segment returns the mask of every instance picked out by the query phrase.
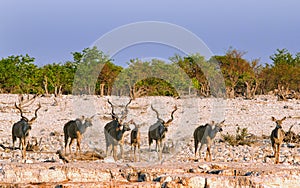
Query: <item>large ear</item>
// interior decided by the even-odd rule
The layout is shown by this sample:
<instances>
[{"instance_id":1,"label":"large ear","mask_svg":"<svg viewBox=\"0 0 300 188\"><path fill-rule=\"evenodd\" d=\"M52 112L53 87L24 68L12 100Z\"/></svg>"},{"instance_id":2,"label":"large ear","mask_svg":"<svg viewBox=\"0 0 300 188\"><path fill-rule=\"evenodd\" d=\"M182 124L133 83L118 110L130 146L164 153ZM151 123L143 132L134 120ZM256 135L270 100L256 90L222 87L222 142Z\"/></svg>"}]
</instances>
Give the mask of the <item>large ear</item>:
<instances>
[{"instance_id":1,"label":"large ear","mask_svg":"<svg viewBox=\"0 0 300 188\"><path fill-rule=\"evenodd\" d=\"M225 121L225 118L221 123L220 121L220 126L223 126Z\"/></svg>"},{"instance_id":2,"label":"large ear","mask_svg":"<svg viewBox=\"0 0 300 188\"><path fill-rule=\"evenodd\" d=\"M92 115L89 119L93 120L92 119L98 114L93 114L95 115Z\"/></svg>"},{"instance_id":3,"label":"large ear","mask_svg":"<svg viewBox=\"0 0 300 188\"><path fill-rule=\"evenodd\" d=\"M280 120L281 122L287 119L286 118L285 116L284 118L283 118Z\"/></svg>"},{"instance_id":4,"label":"large ear","mask_svg":"<svg viewBox=\"0 0 300 188\"><path fill-rule=\"evenodd\" d=\"M272 116L272 121L276 121L275 117Z\"/></svg>"}]
</instances>

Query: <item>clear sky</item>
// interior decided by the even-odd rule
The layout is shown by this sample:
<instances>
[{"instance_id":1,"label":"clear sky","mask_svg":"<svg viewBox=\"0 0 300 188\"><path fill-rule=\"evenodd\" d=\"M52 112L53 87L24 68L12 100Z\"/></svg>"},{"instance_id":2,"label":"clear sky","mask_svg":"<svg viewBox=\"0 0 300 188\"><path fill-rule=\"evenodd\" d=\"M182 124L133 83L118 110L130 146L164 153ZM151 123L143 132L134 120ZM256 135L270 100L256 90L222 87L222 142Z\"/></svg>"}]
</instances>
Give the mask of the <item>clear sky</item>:
<instances>
[{"instance_id":1,"label":"clear sky","mask_svg":"<svg viewBox=\"0 0 300 188\"><path fill-rule=\"evenodd\" d=\"M269 56L273 54L277 48L286 48L292 53L300 52L300 1L296 0L223 0L195 1L155 0L148 1L140 0L112 0L108 1L92 0L77 1L73 0L28 0L24 1L0 0L0 57L6 57L10 55L28 54L36 58L36 65L42 65L55 62L64 62L72 59L71 52L80 51L92 44L100 37L114 29L123 25L143 21L158 21L167 22L178 25L187 29L202 39L214 54L223 55L230 46L239 50L248 52L245 57L249 60L260 58L260 63L270 63ZM136 45L120 52L114 59L116 64L122 64L132 58L154 57L167 58L171 56L176 52L162 46L152 45Z\"/></svg>"}]
</instances>

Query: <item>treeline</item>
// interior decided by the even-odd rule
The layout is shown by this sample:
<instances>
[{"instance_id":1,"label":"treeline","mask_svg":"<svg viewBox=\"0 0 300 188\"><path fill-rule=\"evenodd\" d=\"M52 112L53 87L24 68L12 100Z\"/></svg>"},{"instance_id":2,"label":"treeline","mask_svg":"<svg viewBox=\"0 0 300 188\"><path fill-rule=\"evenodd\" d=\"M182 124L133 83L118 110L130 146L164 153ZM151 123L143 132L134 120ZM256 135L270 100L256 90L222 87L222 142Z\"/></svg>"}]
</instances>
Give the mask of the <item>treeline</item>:
<instances>
[{"instance_id":1,"label":"treeline","mask_svg":"<svg viewBox=\"0 0 300 188\"><path fill-rule=\"evenodd\" d=\"M217 55L208 60L199 54L194 54L184 57L177 55L169 58L170 62L165 62L161 60L155 59L148 61L142 61L138 59L133 59L128 62L128 67L124 68L114 64L112 59L95 47L85 49L81 52L72 52L73 60L62 63L54 63L39 67L35 63L35 58L28 55L9 56L0 60L0 93L31 94L55 95L70 94L86 94L109 95L129 95L133 98L140 97L145 95L152 96L165 96L196 95L206 97L213 95L217 92L216 88L221 86L223 82L224 88L219 89L229 98L242 97L249 99L253 98L257 94L276 94L278 98L284 100L288 98L299 98L300 86L300 52L294 55L285 49L278 49L274 54L270 56L272 63L263 65L259 64L259 59L249 61L243 57L246 53L233 49L229 49L226 54L221 56Z\"/></svg>"}]
</instances>

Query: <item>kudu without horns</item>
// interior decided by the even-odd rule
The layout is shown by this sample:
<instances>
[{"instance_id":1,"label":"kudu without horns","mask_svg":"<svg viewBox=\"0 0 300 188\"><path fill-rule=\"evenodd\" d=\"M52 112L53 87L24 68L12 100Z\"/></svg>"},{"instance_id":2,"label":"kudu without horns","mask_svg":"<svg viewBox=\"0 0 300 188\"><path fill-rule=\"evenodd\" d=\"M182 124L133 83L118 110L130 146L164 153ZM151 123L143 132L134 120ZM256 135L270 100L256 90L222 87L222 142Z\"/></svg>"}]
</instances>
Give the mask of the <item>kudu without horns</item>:
<instances>
[{"instance_id":1,"label":"kudu without horns","mask_svg":"<svg viewBox=\"0 0 300 188\"><path fill-rule=\"evenodd\" d=\"M173 115L176 110L177 110L177 106L175 105L173 110L171 113L171 118L167 121L166 122L162 119L159 116L159 114L157 110L153 108L152 104L151 107L151 108L156 114L157 118L157 122L149 127L148 134L149 147L149 151L151 151L151 145L154 139L156 142L156 151L159 152L159 160L161 160L162 156L163 143L162 143L166 135L167 130L168 132L168 127L173 120L174 119Z\"/></svg>"},{"instance_id":2,"label":"kudu without horns","mask_svg":"<svg viewBox=\"0 0 300 188\"><path fill-rule=\"evenodd\" d=\"M282 128L282 123L285 119L286 121L286 117L285 117L280 120L275 119L277 118L272 117L272 122L273 120L276 124L276 125L275 129L272 130L270 138L271 140L271 144L274 152L275 160L275 164L278 164L279 162L280 147L283 141L285 134L285 133Z\"/></svg>"},{"instance_id":3,"label":"kudu without horns","mask_svg":"<svg viewBox=\"0 0 300 188\"><path fill-rule=\"evenodd\" d=\"M13 124L12 131L13 151L15 148L15 142L18 137L19 139L19 147L22 151L22 158L25 158L26 156L26 150L27 144L26 140L29 135L29 133L32 128L31 126L33 122L37 119L37 113L41 106L39 102L37 109L35 111L35 116L31 119L30 120L23 115L23 111L21 105L18 106L16 102L15 105L15 106L20 112L21 118L22 119L17 122Z\"/></svg>"},{"instance_id":4,"label":"kudu without horns","mask_svg":"<svg viewBox=\"0 0 300 188\"><path fill-rule=\"evenodd\" d=\"M220 123L215 123L213 120L210 124L208 123L204 125L202 125L196 128L193 135L194 136L195 154L195 159L197 159L197 153L198 145L200 142L199 155L200 160L201 158L201 150L204 144L205 145L206 143L207 147L206 157L205 160L208 161L208 160L211 161L212 160L211 153L211 145L218 132L219 132L223 131L222 127L224 123L225 120Z\"/></svg>"},{"instance_id":5,"label":"kudu without horns","mask_svg":"<svg viewBox=\"0 0 300 188\"><path fill-rule=\"evenodd\" d=\"M65 156L66 154L66 150L68 143L69 138L71 139L69 145L69 152L71 155L71 148L72 144L75 139L77 140L76 154L78 154L78 149L79 151L79 155L81 152L81 141L84 133L86 132L87 128L92 126L92 119L96 116L94 115L89 118L86 118L83 116L80 118L75 119L70 121L65 124L63 129L64 131L65 150Z\"/></svg>"},{"instance_id":6,"label":"kudu without horns","mask_svg":"<svg viewBox=\"0 0 300 188\"><path fill-rule=\"evenodd\" d=\"M123 147L123 136L126 131L130 131L129 122L127 123L123 123L124 119L127 117L128 111L128 106L131 102L133 100L129 99L131 100L125 105L125 108L120 119L114 112L114 106L108 99L108 102L111 106L112 110L111 115L113 120L106 124L104 128L104 132L106 144L106 155L110 154L110 156L112 151L113 153L113 157L116 162L117 160L117 148L118 144L120 148L121 158L122 160L124 156ZM110 146L111 147L111 151L109 151Z\"/></svg>"},{"instance_id":7,"label":"kudu without horns","mask_svg":"<svg viewBox=\"0 0 300 188\"><path fill-rule=\"evenodd\" d=\"M133 120L132 123L135 127L131 132L130 137L131 151L133 148L134 161L136 161L136 150L138 150L139 158L140 161L140 147L141 143L140 138L140 125L137 125Z\"/></svg>"}]
</instances>

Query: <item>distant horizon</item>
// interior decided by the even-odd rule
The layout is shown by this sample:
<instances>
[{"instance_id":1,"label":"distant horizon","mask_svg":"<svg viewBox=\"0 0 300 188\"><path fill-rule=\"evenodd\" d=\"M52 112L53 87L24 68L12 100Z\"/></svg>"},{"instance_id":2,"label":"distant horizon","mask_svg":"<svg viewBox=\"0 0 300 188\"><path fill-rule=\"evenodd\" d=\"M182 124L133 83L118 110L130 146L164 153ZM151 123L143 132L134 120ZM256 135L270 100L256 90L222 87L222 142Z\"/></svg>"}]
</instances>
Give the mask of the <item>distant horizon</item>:
<instances>
[{"instance_id":1,"label":"distant horizon","mask_svg":"<svg viewBox=\"0 0 300 188\"><path fill-rule=\"evenodd\" d=\"M162 60L163 61L167 63L168 63L172 62L168 59L176 55L180 55L184 58L186 54L183 53L177 50L172 55L172 51L167 51L166 55L167 54L171 55L167 57L166 57L146 55L144 56L135 56L131 57L125 56L122 52L122 51L113 56L108 57L112 60L110 61L116 65L121 66L124 68L127 67L130 62L131 59L138 59L144 62L146 61L150 61L154 59ZM73 60L72 52L74 52L76 51L71 51L70 54L70 58L68 59L63 60L50 63L45 63L37 62L37 57L31 54L26 53L24 54L11 54L4 57L0 57L0 59L10 57L8 56L28 55L31 57L35 58L34 64L40 67L47 65L56 63L59 64L59 63L63 64L67 62L72 62ZM231 49L235 49L241 52L245 52L244 58L250 62L253 60L258 59L259 61L258 63L261 65L272 64L272 62L261 62L260 58L247 59L247 52L245 51L240 50L233 47L227 47L229 48L227 50ZM127 48L129 49L124 49L124 51L132 51L135 49L132 47ZM213 54L217 56L221 56L226 55L226 51L222 54ZM278 48L274 50L274 53L269 55L269 60L271 60L270 57L271 55L275 54ZM287 50L295 57L296 53L300 53L300 51L295 53L293 53L286 49ZM82 50L76 52L83 52L81 51L85 49L84 47ZM85 47L88 48L92 48L90 47ZM110 54L106 54L104 55L108 55ZM138 46L140 45L135 45ZM283 49L278 49L281 50Z\"/></svg>"}]
</instances>

